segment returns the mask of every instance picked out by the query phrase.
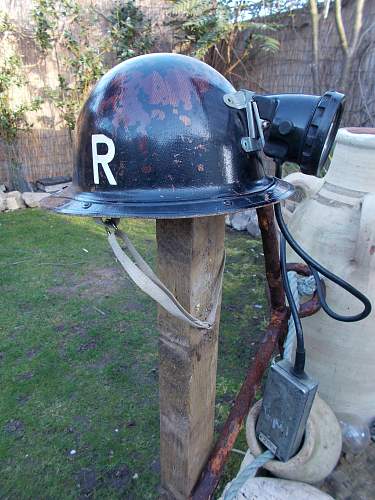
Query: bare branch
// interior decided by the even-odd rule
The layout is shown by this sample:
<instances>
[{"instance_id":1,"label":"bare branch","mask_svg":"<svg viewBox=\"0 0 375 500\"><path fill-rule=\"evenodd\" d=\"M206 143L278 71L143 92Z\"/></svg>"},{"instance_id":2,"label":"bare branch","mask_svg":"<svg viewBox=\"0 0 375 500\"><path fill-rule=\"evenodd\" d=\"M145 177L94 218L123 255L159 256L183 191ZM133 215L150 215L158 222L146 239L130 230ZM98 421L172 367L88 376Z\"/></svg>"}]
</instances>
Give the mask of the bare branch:
<instances>
[{"instance_id":1,"label":"bare branch","mask_svg":"<svg viewBox=\"0 0 375 500\"><path fill-rule=\"evenodd\" d=\"M313 59L311 67L313 80L313 89L314 93L319 93L319 37L319 14L318 9L317 0L310 0L310 12L312 28L312 45Z\"/></svg>"},{"instance_id":2,"label":"bare branch","mask_svg":"<svg viewBox=\"0 0 375 500\"><path fill-rule=\"evenodd\" d=\"M371 43L363 50L359 60L358 73L358 83L360 92L361 100L363 104L363 107L368 117L371 126L375 126L375 119L373 115L371 113L369 107L370 102L365 94L363 87L361 75L361 67L363 58L371 46L372 45Z\"/></svg>"},{"instance_id":3,"label":"bare branch","mask_svg":"<svg viewBox=\"0 0 375 500\"><path fill-rule=\"evenodd\" d=\"M363 13L365 2L367 0L357 0L356 5L355 21L354 26L353 40L352 41L350 50L354 54L357 48L361 30L362 29L363 19Z\"/></svg>"},{"instance_id":4,"label":"bare branch","mask_svg":"<svg viewBox=\"0 0 375 500\"><path fill-rule=\"evenodd\" d=\"M348 42L346 34L342 16L342 9L341 0L335 0L335 20L338 33L340 40L341 46L344 52L347 53L348 51Z\"/></svg>"},{"instance_id":5,"label":"bare branch","mask_svg":"<svg viewBox=\"0 0 375 500\"><path fill-rule=\"evenodd\" d=\"M91 2L90 6L91 8L94 12L108 23L111 24L111 20L102 12L95 8L94 4Z\"/></svg>"},{"instance_id":6,"label":"bare branch","mask_svg":"<svg viewBox=\"0 0 375 500\"><path fill-rule=\"evenodd\" d=\"M358 48L359 48L363 40L368 33L369 32L373 29L375 28L375 23L373 23L365 29L361 34L358 40Z\"/></svg>"},{"instance_id":7,"label":"bare branch","mask_svg":"<svg viewBox=\"0 0 375 500\"><path fill-rule=\"evenodd\" d=\"M366 0L356 0L355 9L355 19L352 40L350 44L348 43L343 22L341 8L341 0L336 0L335 7L336 19L336 23L343 50L345 55L344 65L341 82L343 91L347 92L350 85L350 75L355 55L359 46L359 43L362 39L361 33L363 22L363 13Z\"/></svg>"}]
</instances>

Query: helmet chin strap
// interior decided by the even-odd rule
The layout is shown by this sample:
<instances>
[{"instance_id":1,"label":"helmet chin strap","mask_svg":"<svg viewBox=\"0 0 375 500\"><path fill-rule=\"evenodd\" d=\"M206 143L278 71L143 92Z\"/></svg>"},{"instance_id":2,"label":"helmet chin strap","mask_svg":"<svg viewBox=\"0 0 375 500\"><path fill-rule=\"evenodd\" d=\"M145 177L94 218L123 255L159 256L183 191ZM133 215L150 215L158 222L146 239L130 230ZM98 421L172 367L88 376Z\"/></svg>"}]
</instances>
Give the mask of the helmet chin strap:
<instances>
[{"instance_id":1,"label":"helmet chin strap","mask_svg":"<svg viewBox=\"0 0 375 500\"><path fill-rule=\"evenodd\" d=\"M187 323L192 327L203 330L211 330L215 321L217 311L220 303L220 299L225 261L225 254L213 289L212 298L212 306L206 320L204 321L194 316L185 309L171 292L160 280L138 252L125 232L116 227L119 219L113 219L103 220L96 217L95 221L104 225L108 235L108 241L117 259L130 278L140 289L154 300L169 313L175 317ZM119 244L119 239L124 247ZM132 258L127 255L126 250Z\"/></svg>"}]
</instances>

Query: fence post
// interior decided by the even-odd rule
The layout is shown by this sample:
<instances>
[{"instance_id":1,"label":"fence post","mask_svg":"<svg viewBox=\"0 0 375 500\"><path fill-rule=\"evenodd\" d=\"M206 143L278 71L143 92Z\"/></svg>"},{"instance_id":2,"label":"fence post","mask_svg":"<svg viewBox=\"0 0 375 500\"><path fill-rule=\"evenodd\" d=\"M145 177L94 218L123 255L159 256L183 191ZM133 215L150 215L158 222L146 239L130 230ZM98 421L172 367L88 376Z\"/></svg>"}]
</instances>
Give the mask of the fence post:
<instances>
[{"instance_id":1,"label":"fence post","mask_svg":"<svg viewBox=\"0 0 375 500\"><path fill-rule=\"evenodd\" d=\"M159 345L160 425L160 442L162 497L168 499L187 499L203 467L212 447L214 424L216 375L220 307L219 306L214 327L210 332L195 329L173 317L160 308L158 312L158 322L160 333ZM159 276L187 310L202 319L207 317L207 309L211 309L212 287L217 277L224 253L224 215L191 219L157 220L156 226L158 250L158 260Z\"/></svg>"}]
</instances>

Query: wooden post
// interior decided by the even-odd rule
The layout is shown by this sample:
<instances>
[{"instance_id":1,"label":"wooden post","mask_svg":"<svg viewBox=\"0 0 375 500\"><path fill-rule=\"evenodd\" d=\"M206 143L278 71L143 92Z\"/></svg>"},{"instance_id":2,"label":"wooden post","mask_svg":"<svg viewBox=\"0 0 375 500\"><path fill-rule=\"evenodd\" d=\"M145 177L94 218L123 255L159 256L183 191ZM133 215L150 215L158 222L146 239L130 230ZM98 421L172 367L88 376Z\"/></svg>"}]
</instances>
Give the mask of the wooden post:
<instances>
[{"instance_id":1,"label":"wooden post","mask_svg":"<svg viewBox=\"0 0 375 500\"><path fill-rule=\"evenodd\" d=\"M162 497L168 499L187 499L206 461L212 446L214 425L216 374L220 309L219 306L214 327L211 331L198 330L173 317L160 307L158 313L158 321L160 333L159 348L160 365L159 370L160 402L160 440ZM185 308L201 319L205 319L212 306L212 287L218 275L224 252L224 235L225 229L224 216L212 216L202 218L158 220L156 225L159 277L175 295Z\"/></svg>"}]
</instances>

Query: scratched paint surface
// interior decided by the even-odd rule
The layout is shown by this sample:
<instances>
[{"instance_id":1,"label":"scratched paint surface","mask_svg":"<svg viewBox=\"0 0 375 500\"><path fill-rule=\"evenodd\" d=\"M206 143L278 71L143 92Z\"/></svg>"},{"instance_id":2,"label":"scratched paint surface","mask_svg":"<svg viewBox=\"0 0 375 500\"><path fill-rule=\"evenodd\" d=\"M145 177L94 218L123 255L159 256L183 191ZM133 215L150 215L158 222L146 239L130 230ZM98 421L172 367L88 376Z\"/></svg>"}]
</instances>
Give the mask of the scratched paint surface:
<instances>
[{"instance_id":1,"label":"scratched paint surface","mask_svg":"<svg viewBox=\"0 0 375 500\"><path fill-rule=\"evenodd\" d=\"M111 189L102 169L99 186L94 186L92 176L91 135L101 133L115 141L116 153L110 166L119 187L130 189L140 189L151 186L157 189L183 188L188 185L192 188L213 187L241 182L240 173L248 171L252 178L260 177L257 169L239 168L249 161L246 153L241 150L240 141L246 130L242 114L224 105L223 94L235 91L230 83L211 67L195 59L175 54L155 54L132 59L115 67L99 81L82 111L78 123L78 133L80 145L76 160L78 165L84 166L78 178L79 185L85 189L98 190ZM233 171L233 157L237 155L238 171ZM105 154L106 146L98 152Z\"/></svg>"},{"instance_id":2,"label":"scratched paint surface","mask_svg":"<svg viewBox=\"0 0 375 500\"><path fill-rule=\"evenodd\" d=\"M113 217L129 216L134 217L172 218L222 214L275 202L291 194L292 190L289 185L266 176L257 153L247 153L242 149L241 139L248 134L245 111L226 106L223 96L235 90L225 78L207 64L193 58L176 54L151 54L127 60L110 70L96 85L80 113L77 125L77 148L75 157L73 193L64 192L64 196L75 201L65 202L58 210L67 214Z\"/></svg>"}]
</instances>

